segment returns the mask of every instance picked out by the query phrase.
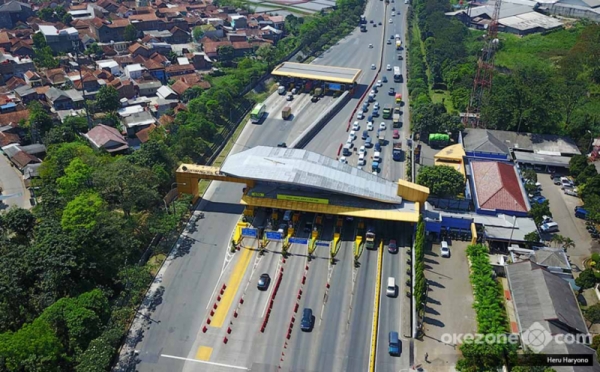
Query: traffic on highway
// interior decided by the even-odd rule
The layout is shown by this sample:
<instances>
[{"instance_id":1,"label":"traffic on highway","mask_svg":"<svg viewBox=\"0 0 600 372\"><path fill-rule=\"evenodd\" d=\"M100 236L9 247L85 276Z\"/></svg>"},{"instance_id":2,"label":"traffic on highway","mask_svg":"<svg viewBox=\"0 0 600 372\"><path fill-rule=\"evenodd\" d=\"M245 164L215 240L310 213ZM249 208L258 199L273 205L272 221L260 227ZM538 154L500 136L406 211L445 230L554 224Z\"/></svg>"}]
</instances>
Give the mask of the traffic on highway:
<instances>
[{"instance_id":1,"label":"traffic on highway","mask_svg":"<svg viewBox=\"0 0 600 372\"><path fill-rule=\"evenodd\" d=\"M254 238L245 236L234 253L227 249L244 208L240 203L244 185L213 181L198 206L205 217L189 224L167 263L159 271L160 299L134 342L135 352L122 356L121 367L134 364L137 371L217 371L250 370L254 371L287 370L334 371L399 370L409 368L411 355L405 336L410 334L410 299L407 295L407 252L412 243L413 228L410 223L346 218L333 215L262 208L255 211L251 224L264 233ZM364 16L369 25L363 33L360 27L316 60L317 64L361 69L352 98L308 144L306 149L349 164L389 180L404 178L404 156L392 153L406 150L409 132L403 44L406 4L395 4L390 2L368 1ZM336 100L320 92L317 99L288 85L284 90L274 93L260 107L235 144L231 154L260 145L283 147L301 134L308 125ZM359 249L367 242L359 241L370 227L374 230L373 249ZM293 239L269 240L265 231L276 232ZM315 233L322 244L309 251ZM344 155L344 144L352 144ZM365 48L365 53L356 53L357 48Z\"/></svg>"}]
</instances>

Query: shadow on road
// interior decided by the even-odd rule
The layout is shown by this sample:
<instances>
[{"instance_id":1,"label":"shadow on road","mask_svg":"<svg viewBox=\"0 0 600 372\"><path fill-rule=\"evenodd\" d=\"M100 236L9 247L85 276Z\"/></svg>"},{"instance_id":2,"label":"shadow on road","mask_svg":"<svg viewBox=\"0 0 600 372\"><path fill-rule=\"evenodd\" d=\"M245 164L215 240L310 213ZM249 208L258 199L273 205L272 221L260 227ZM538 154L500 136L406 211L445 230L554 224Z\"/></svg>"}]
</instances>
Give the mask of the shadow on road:
<instances>
[{"instance_id":1,"label":"shadow on road","mask_svg":"<svg viewBox=\"0 0 600 372\"><path fill-rule=\"evenodd\" d=\"M231 203L226 203L207 201L206 206L202 209L204 212L221 213L230 214L234 214L238 215L243 213L244 207L243 205ZM212 217L206 214L204 220L206 220Z\"/></svg>"},{"instance_id":2,"label":"shadow on road","mask_svg":"<svg viewBox=\"0 0 600 372\"><path fill-rule=\"evenodd\" d=\"M428 283L430 287L445 288L447 288L444 285L436 281L430 280L428 280Z\"/></svg>"},{"instance_id":3,"label":"shadow on road","mask_svg":"<svg viewBox=\"0 0 600 372\"><path fill-rule=\"evenodd\" d=\"M440 315L440 313L436 310L428 306L426 306L425 309L425 313L433 315Z\"/></svg>"},{"instance_id":4,"label":"shadow on road","mask_svg":"<svg viewBox=\"0 0 600 372\"><path fill-rule=\"evenodd\" d=\"M445 326L446 325L442 322L436 319L431 318L427 316L424 319L424 323L434 326L441 327L439 328L444 328Z\"/></svg>"}]
</instances>

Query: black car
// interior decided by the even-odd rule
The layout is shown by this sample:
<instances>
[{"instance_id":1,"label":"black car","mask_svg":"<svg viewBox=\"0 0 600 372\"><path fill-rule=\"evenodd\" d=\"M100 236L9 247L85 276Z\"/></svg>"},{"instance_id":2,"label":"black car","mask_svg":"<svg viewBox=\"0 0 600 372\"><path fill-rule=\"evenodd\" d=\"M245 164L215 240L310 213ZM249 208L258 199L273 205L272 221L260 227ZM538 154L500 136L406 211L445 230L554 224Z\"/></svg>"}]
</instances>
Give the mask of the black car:
<instances>
[{"instance_id":1,"label":"black car","mask_svg":"<svg viewBox=\"0 0 600 372\"><path fill-rule=\"evenodd\" d=\"M394 35L390 35L390 40L393 40L394 39Z\"/></svg>"},{"instance_id":2,"label":"black car","mask_svg":"<svg viewBox=\"0 0 600 372\"><path fill-rule=\"evenodd\" d=\"M312 329L314 325L314 317L310 308L305 308L303 311L303 316L301 322L301 330L306 332L310 332Z\"/></svg>"},{"instance_id":3,"label":"black car","mask_svg":"<svg viewBox=\"0 0 600 372\"><path fill-rule=\"evenodd\" d=\"M395 90L392 86L391 88L390 86L388 94L390 95L394 95L395 94Z\"/></svg>"},{"instance_id":4,"label":"black car","mask_svg":"<svg viewBox=\"0 0 600 372\"><path fill-rule=\"evenodd\" d=\"M304 232L308 233L312 231L312 222L306 222L304 228Z\"/></svg>"},{"instance_id":5,"label":"black car","mask_svg":"<svg viewBox=\"0 0 600 372\"><path fill-rule=\"evenodd\" d=\"M257 288L260 290L266 290L268 287L270 283L270 276L266 273L262 273L258 281Z\"/></svg>"},{"instance_id":6,"label":"black car","mask_svg":"<svg viewBox=\"0 0 600 372\"><path fill-rule=\"evenodd\" d=\"M388 249L389 253L390 253L394 254L398 252L398 248L397 245L396 240L390 240L388 244Z\"/></svg>"},{"instance_id":7,"label":"black car","mask_svg":"<svg viewBox=\"0 0 600 372\"><path fill-rule=\"evenodd\" d=\"M389 82L388 81L387 77L385 76L382 77L382 82L385 83Z\"/></svg>"},{"instance_id":8,"label":"black car","mask_svg":"<svg viewBox=\"0 0 600 372\"><path fill-rule=\"evenodd\" d=\"M398 59L399 60L403 60L403 56L400 54L399 53L397 57Z\"/></svg>"},{"instance_id":9,"label":"black car","mask_svg":"<svg viewBox=\"0 0 600 372\"><path fill-rule=\"evenodd\" d=\"M287 146L285 142L282 142L278 144L277 147L286 148L287 148Z\"/></svg>"},{"instance_id":10,"label":"black car","mask_svg":"<svg viewBox=\"0 0 600 372\"><path fill-rule=\"evenodd\" d=\"M374 21L372 20L370 20L370 23L374 23Z\"/></svg>"}]
</instances>

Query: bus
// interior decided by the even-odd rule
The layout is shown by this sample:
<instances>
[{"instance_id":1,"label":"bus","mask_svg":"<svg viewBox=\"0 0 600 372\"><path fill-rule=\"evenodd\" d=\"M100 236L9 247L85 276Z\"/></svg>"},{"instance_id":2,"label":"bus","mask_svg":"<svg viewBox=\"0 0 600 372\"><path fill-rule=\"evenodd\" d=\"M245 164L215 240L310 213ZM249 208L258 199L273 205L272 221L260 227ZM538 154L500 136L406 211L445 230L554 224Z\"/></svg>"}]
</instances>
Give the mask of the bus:
<instances>
[{"instance_id":1,"label":"bus","mask_svg":"<svg viewBox=\"0 0 600 372\"><path fill-rule=\"evenodd\" d=\"M393 74L394 80L394 82L402 82L402 73L401 75L400 67L396 66L394 66L393 70L394 72L394 76Z\"/></svg>"},{"instance_id":2,"label":"bus","mask_svg":"<svg viewBox=\"0 0 600 372\"><path fill-rule=\"evenodd\" d=\"M258 123L261 121L265 114L266 106L264 103L258 103L254 108L251 113L251 122L254 123Z\"/></svg>"}]
</instances>

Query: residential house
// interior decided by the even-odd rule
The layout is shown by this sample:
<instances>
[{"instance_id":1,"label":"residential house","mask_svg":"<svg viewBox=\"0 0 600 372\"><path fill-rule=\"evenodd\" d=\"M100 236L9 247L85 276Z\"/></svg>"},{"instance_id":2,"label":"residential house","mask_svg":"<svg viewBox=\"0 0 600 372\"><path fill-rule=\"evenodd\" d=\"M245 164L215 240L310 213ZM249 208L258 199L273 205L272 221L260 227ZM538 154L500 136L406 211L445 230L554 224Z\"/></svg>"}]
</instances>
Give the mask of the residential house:
<instances>
[{"instance_id":1,"label":"residential house","mask_svg":"<svg viewBox=\"0 0 600 372\"><path fill-rule=\"evenodd\" d=\"M24 79L24 76L27 71L35 71L35 67L32 59L25 57L20 57L16 56L6 53L0 53L0 77L5 81L9 79L14 76Z\"/></svg>"},{"instance_id":2,"label":"residential house","mask_svg":"<svg viewBox=\"0 0 600 372\"><path fill-rule=\"evenodd\" d=\"M115 128L102 124L98 124L83 136L89 141L92 146L98 150L102 149L112 154L126 152L129 148L128 143L121 133Z\"/></svg>"},{"instance_id":3,"label":"residential house","mask_svg":"<svg viewBox=\"0 0 600 372\"><path fill-rule=\"evenodd\" d=\"M183 96L184 92L190 88L190 86L183 81L181 80L177 80L172 84L170 88L179 96Z\"/></svg>"},{"instance_id":4,"label":"residential house","mask_svg":"<svg viewBox=\"0 0 600 372\"><path fill-rule=\"evenodd\" d=\"M196 70L207 70L212 68L212 60L203 52L195 52L193 53L188 53L186 56L191 62Z\"/></svg>"},{"instance_id":5,"label":"residential house","mask_svg":"<svg viewBox=\"0 0 600 372\"><path fill-rule=\"evenodd\" d=\"M145 68L139 64L131 64L124 67L125 76L133 80L141 78L142 74L145 70Z\"/></svg>"},{"instance_id":6,"label":"residential house","mask_svg":"<svg viewBox=\"0 0 600 372\"><path fill-rule=\"evenodd\" d=\"M29 71L27 71L24 76L25 78L25 82L31 86L31 87L35 87L42 86L43 84L42 78L40 76L37 72Z\"/></svg>"},{"instance_id":7,"label":"residential house","mask_svg":"<svg viewBox=\"0 0 600 372\"><path fill-rule=\"evenodd\" d=\"M168 81L167 77L165 67L164 65L158 62L157 62L153 59L149 59L143 63L143 65L147 70L149 74L160 81L164 83Z\"/></svg>"},{"instance_id":8,"label":"residential house","mask_svg":"<svg viewBox=\"0 0 600 372\"><path fill-rule=\"evenodd\" d=\"M11 29L15 27L18 22L26 22L28 18L34 15L31 5L21 2L13 0L0 5L0 28Z\"/></svg>"},{"instance_id":9,"label":"residential house","mask_svg":"<svg viewBox=\"0 0 600 372\"><path fill-rule=\"evenodd\" d=\"M285 21L285 17L283 16L271 16L269 17L273 25L272 25L275 29L279 30L284 31Z\"/></svg>"},{"instance_id":10,"label":"residential house","mask_svg":"<svg viewBox=\"0 0 600 372\"><path fill-rule=\"evenodd\" d=\"M166 72L169 79L178 76L193 73L195 72L194 66L192 64L189 64L185 65L173 65L166 67Z\"/></svg>"},{"instance_id":11,"label":"residential house","mask_svg":"<svg viewBox=\"0 0 600 372\"><path fill-rule=\"evenodd\" d=\"M31 58L35 56L35 52L32 46L28 44L23 41L20 40L15 43L14 43L10 49L12 54L16 56L27 57Z\"/></svg>"},{"instance_id":12,"label":"residential house","mask_svg":"<svg viewBox=\"0 0 600 372\"><path fill-rule=\"evenodd\" d=\"M152 53L152 52L149 47L146 46L138 43L133 43L128 49L128 50L131 55L131 56L135 58L136 56L140 55L145 58L148 58Z\"/></svg>"},{"instance_id":13,"label":"residential house","mask_svg":"<svg viewBox=\"0 0 600 372\"><path fill-rule=\"evenodd\" d=\"M107 83L112 86L116 89L119 94L119 99L129 99L133 98L136 94L135 88L130 79L115 79Z\"/></svg>"},{"instance_id":14,"label":"residential house","mask_svg":"<svg viewBox=\"0 0 600 372\"><path fill-rule=\"evenodd\" d=\"M7 51L11 50L12 46L12 44L10 40L10 38L7 32L0 32L0 48L2 48Z\"/></svg>"},{"instance_id":15,"label":"residential house","mask_svg":"<svg viewBox=\"0 0 600 372\"><path fill-rule=\"evenodd\" d=\"M95 18L94 21L90 27L91 31L95 34L97 40L102 43L120 42L124 42L124 31L126 26L130 24L129 19L116 19L111 21Z\"/></svg>"},{"instance_id":16,"label":"residential house","mask_svg":"<svg viewBox=\"0 0 600 372\"><path fill-rule=\"evenodd\" d=\"M20 137L18 134L5 132L0 132L0 147L4 147L9 145L12 144L19 144L20 142Z\"/></svg>"},{"instance_id":17,"label":"residential house","mask_svg":"<svg viewBox=\"0 0 600 372\"><path fill-rule=\"evenodd\" d=\"M96 61L96 65L97 65L99 69L109 71L112 75L117 76L121 75L121 71L117 62L112 59L108 59L106 60Z\"/></svg>"},{"instance_id":18,"label":"residential house","mask_svg":"<svg viewBox=\"0 0 600 372\"><path fill-rule=\"evenodd\" d=\"M4 114L0 114L0 132L4 133L24 134L23 128L20 127L20 123L24 122L28 119L30 114L29 110L21 110L13 112Z\"/></svg>"},{"instance_id":19,"label":"residential house","mask_svg":"<svg viewBox=\"0 0 600 372\"><path fill-rule=\"evenodd\" d=\"M81 50L81 44L78 31L74 27L70 27L60 30L58 30L55 26L49 25L39 25L39 31L45 38L46 42L53 52L57 53L72 52L74 49Z\"/></svg>"},{"instance_id":20,"label":"residential house","mask_svg":"<svg viewBox=\"0 0 600 372\"><path fill-rule=\"evenodd\" d=\"M188 43L190 40L190 34L187 32L178 27L174 27L174 28L170 30L171 36L168 41L172 44L181 44Z\"/></svg>"},{"instance_id":21,"label":"residential house","mask_svg":"<svg viewBox=\"0 0 600 372\"><path fill-rule=\"evenodd\" d=\"M57 68L55 69L51 69L46 71L45 74L46 78L51 85L55 86L59 86L63 84L67 81L67 75L63 69L61 68Z\"/></svg>"},{"instance_id":22,"label":"residential house","mask_svg":"<svg viewBox=\"0 0 600 372\"><path fill-rule=\"evenodd\" d=\"M95 4L110 13L115 13L119 10L119 5L117 3L110 0L101 0Z\"/></svg>"},{"instance_id":23,"label":"residential house","mask_svg":"<svg viewBox=\"0 0 600 372\"><path fill-rule=\"evenodd\" d=\"M17 87L14 91L15 97L20 100L23 104L27 104L33 101L46 101L46 96L45 92L41 94L34 88L28 85L23 86ZM47 87L46 91L50 89Z\"/></svg>"},{"instance_id":24,"label":"residential house","mask_svg":"<svg viewBox=\"0 0 600 372\"><path fill-rule=\"evenodd\" d=\"M57 89L58 88L50 87L46 93L46 97L48 104L56 110L62 110L79 109L83 104L83 97L80 92L73 89L65 91Z\"/></svg>"},{"instance_id":25,"label":"residential house","mask_svg":"<svg viewBox=\"0 0 600 372\"><path fill-rule=\"evenodd\" d=\"M213 59L218 57L218 48L222 46L232 46L232 43L228 41L216 41L218 42L212 41L213 40L207 38L203 38L202 41L203 49L205 53L209 58Z\"/></svg>"},{"instance_id":26,"label":"residential house","mask_svg":"<svg viewBox=\"0 0 600 372\"><path fill-rule=\"evenodd\" d=\"M42 152L45 152L45 147L41 145L20 146L19 144L13 143L8 145L1 148L3 152L15 166L18 170L22 171L30 164L41 163L41 160L33 154L39 152L41 146Z\"/></svg>"},{"instance_id":27,"label":"residential house","mask_svg":"<svg viewBox=\"0 0 600 372\"><path fill-rule=\"evenodd\" d=\"M25 85L27 85L24 80L18 77L13 77L11 78L5 82L6 87L11 91L17 88L18 87Z\"/></svg>"},{"instance_id":28,"label":"residential house","mask_svg":"<svg viewBox=\"0 0 600 372\"><path fill-rule=\"evenodd\" d=\"M94 73L90 72L86 72L83 76L83 81L79 80L79 79L74 82L75 87L80 90L83 88L84 94L88 99L94 99L100 88L106 84L105 79L99 79Z\"/></svg>"},{"instance_id":29,"label":"residential house","mask_svg":"<svg viewBox=\"0 0 600 372\"><path fill-rule=\"evenodd\" d=\"M154 124L152 124L146 128L141 130L136 133L136 136L138 139L142 144L148 142L150 139L150 133L154 131L155 130L157 126Z\"/></svg>"},{"instance_id":30,"label":"residential house","mask_svg":"<svg viewBox=\"0 0 600 372\"><path fill-rule=\"evenodd\" d=\"M236 15L232 15L230 16L231 22L231 26L235 29L244 29L248 27L247 17L238 14Z\"/></svg>"},{"instance_id":31,"label":"residential house","mask_svg":"<svg viewBox=\"0 0 600 372\"><path fill-rule=\"evenodd\" d=\"M156 93L158 97L163 99L166 100L178 100L178 94L172 89L168 86L164 85L158 89Z\"/></svg>"},{"instance_id":32,"label":"residential house","mask_svg":"<svg viewBox=\"0 0 600 372\"><path fill-rule=\"evenodd\" d=\"M138 79L134 80L133 79L133 83L137 92L138 96L151 96L156 95L158 89L162 86L162 82L147 74Z\"/></svg>"},{"instance_id":33,"label":"residential house","mask_svg":"<svg viewBox=\"0 0 600 372\"><path fill-rule=\"evenodd\" d=\"M234 49L234 56L238 57L242 57L248 54L253 53L255 49L259 46L257 44L253 45L248 42L244 41L240 41L242 42L233 42L232 45Z\"/></svg>"},{"instance_id":34,"label":"residential house","mask_svg":"<svg viewBox=\"0 0 600 372\"><path fill-rule=\"evenodd\" d=\"M132 114L122 119L122 123L127 129L127 133L129 137L133 138L136 133L156 123L156 120L149 111L144 111Z\"/></svg>"}]
</instances>

